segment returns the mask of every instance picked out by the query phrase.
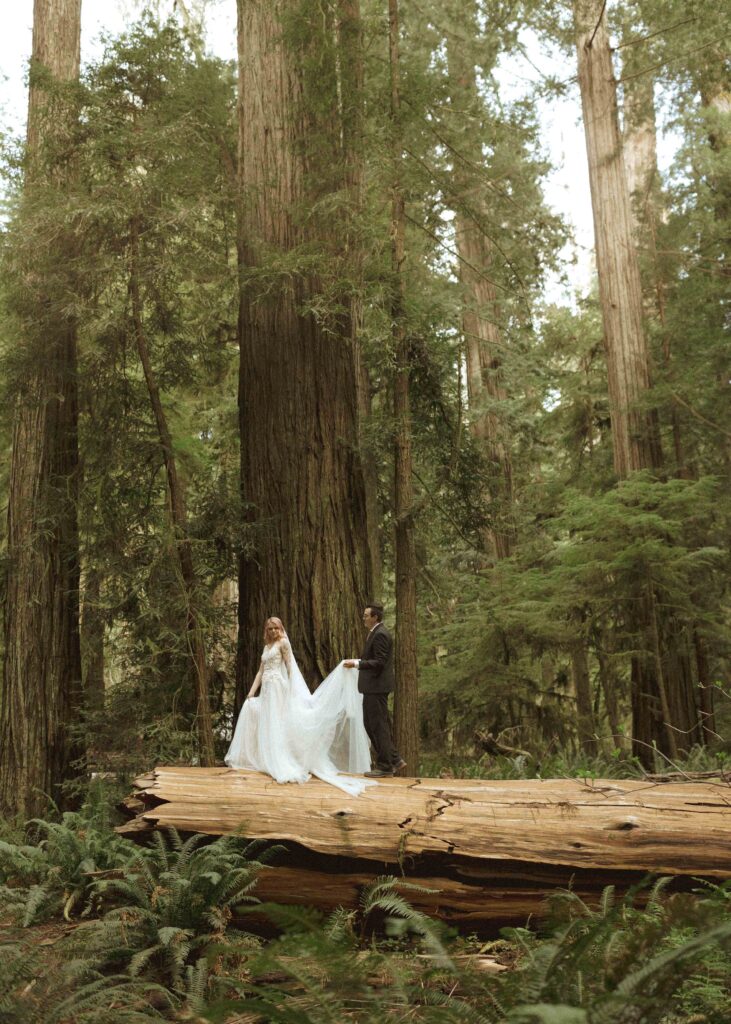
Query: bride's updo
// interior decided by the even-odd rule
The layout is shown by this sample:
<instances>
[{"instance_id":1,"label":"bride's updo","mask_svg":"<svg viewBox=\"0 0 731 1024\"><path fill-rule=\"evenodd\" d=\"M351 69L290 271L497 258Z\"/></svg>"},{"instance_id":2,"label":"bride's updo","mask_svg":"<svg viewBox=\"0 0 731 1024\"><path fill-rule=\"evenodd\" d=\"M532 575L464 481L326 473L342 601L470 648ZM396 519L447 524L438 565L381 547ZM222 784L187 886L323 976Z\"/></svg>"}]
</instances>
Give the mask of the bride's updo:
<instances>
[{"instance_id":1,"label":"bride's updo","mask_svg":"<svg viewBox=\"0 0 731 1024\"><path fill-rule=\"evenodd\" d=\"M275 642L286 635L286 633L282 621L277 617L271 617L266 620L263 633L264 643L267 644L271 642ZM268 634L270 627L272 627L277 630L277 635L273 641L270 640Z\"/></svg>"}]
</instances>

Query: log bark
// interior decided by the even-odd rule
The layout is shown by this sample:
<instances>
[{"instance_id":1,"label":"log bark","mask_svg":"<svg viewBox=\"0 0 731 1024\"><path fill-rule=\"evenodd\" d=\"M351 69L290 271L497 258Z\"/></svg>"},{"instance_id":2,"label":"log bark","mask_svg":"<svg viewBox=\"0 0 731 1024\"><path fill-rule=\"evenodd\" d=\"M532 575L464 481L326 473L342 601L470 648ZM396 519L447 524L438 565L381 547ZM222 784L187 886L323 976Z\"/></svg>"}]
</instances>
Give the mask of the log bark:
<instances>
[{"instance_id":1,"label":"log bark","mask_svg":"<svg viewBox=\"0 0 731 1024\"><path fill-rule=\"evenodd\" d=\"M78 435L77 330L71 297L75 289L72 235L67 230L53 236L53 248L35 247L22 270L24 296L19 300L22 344L27 351L28 369L14 414L7 525L7 586L5 598L4 663L0 694L0 810L27 817L44 813L49 796L63 803L60 785L73 772L72 763L84 753L80 744L72 744L69 728L81 705L81 659L79 634ZM35 0L34 11L24 194L32 211L36 189L54 191L63 204L63 194L74 173L72 135L76 112L63 87L76 80L79 73L81 0Z\"/></svg>"},{"instance_id":2,"label":"log bark","mask_svg":"<svg viewBox=\"0 0 731 1024\"><path fill-rule=\"evenodd\" d=\"M286 851L259 877L259 898L323 907L355 906L361 888L382 873L392 873L434 889L435 893L407 894L408 899L432 915L477 928L524 922L531 913L540 915L542 901L554 888L569 886L592 902L608 883L624 889L653 873L673 875L678 885L693 885L693 877L731 878L731 787L727 781L658 783L648 780L526 780L514 781L387 779L357 799L314 779L305 785L278 785L264 775L222 768L206 769L162 767L136 782L137 790L129 802L136 817L119 831L134 837L164 826L213 835L236 833L284 844Z\"/></svg>"}]
</instances>

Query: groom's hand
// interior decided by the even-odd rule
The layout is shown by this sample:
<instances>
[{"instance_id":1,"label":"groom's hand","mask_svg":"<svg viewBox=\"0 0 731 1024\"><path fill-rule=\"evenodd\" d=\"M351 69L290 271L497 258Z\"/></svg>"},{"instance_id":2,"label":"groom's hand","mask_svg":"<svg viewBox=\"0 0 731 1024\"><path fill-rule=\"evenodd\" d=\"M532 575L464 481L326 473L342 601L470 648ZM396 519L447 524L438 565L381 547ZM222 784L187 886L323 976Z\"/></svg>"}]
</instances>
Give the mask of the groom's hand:
<instances>
[{"instance_id":1,"label":"groom's hand","mask_svg":"<svg viewBox=\"0 0 731 1024\"><path fill-rule=\"evenodd\" d=\"M349 668L354 668L358 667L358 665L357 661L353 660L347 660L345 661L344 662L344 667Z\"/></svg>"}]
</instances>

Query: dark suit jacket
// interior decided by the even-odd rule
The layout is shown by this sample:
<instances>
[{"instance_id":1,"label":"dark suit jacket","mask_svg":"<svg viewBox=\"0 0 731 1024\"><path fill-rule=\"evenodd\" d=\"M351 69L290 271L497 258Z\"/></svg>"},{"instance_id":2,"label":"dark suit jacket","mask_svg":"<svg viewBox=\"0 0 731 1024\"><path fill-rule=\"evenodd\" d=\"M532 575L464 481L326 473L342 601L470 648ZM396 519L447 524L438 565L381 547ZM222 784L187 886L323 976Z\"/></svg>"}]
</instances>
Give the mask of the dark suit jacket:
<instances>
[{"instance_id":1,"label":"dark suit jacket","mask_svg":"<svg viewBox=\"0 0 731 1024\"><path fill-rule=\"evenodd\" d=\"M358 690L363 694L378 693L388 693L394 690L395 683L393 661L393 639L383 623L379 623L368 635L360 662L358 676Z\"/></svg>"}]
</instances>

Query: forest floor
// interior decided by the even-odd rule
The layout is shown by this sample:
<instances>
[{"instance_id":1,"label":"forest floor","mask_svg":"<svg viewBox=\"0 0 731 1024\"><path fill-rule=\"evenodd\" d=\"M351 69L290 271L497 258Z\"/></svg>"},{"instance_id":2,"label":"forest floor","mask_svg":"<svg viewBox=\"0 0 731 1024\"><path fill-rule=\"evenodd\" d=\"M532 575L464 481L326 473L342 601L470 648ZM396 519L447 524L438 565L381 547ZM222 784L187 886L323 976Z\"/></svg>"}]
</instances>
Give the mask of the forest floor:
<instances>
[{"instance_id":1,"label":"forest floor","mask_svg":"<svg viewBox=\"0 0 731 1024\"><path fill-rule=\"evenodd\" d=\"M182 839L172 830L140 846L115 833L117 794L105 781L89 793L83 809L31 829L0 827L0 1024L145 1024L149 1021L192 1021L198 1024L407 1024L550 1024L728 1024L731 1001L731 883L702 883L692 892L671 892L664 879L648 880L640 891L622 896L609 885L597 905L587 905L571 887L550 893L542 923L532 919L484 939L436 922L413 907L400 879L381 877L365 889L358 907L326 913L272 903L246 908L256 898L263 851L236 837ZM256 925L263 911L268 929Z\"/></svg>"}]
</instances>

